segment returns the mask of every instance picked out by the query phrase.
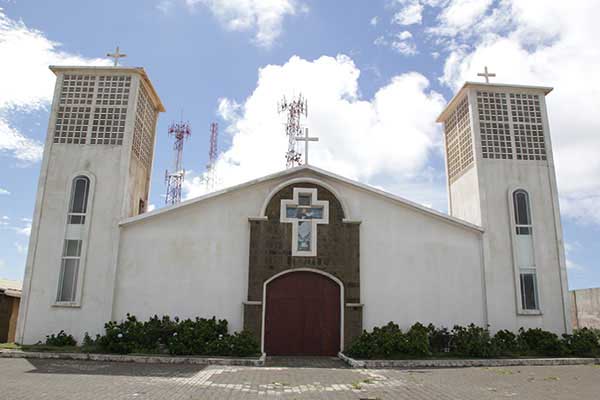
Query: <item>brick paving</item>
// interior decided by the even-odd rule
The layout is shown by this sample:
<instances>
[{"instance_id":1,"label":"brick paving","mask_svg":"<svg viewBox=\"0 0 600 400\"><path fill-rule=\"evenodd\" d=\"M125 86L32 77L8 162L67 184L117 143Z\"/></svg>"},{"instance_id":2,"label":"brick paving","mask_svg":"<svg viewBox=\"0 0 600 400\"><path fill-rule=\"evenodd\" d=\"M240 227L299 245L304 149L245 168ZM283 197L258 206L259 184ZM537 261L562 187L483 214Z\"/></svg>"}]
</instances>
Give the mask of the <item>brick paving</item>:
<instances>
[{"instance_id":1,"label":"brick paving","mask_svg":"<svg viewBox=\"0 0 600 400\"><path fill-rule=\"evenodd\" d=\"M269 359L266 367L209 366L119 363L84 361L36 359L0 359L0 400L39 399L174 399L356 399L485 400L515 398L533 400L600 399L600 367L589 365L569 366L401 370L363 370L346 368L335 359L280 359Z\"/></svg>"}]
</instances>

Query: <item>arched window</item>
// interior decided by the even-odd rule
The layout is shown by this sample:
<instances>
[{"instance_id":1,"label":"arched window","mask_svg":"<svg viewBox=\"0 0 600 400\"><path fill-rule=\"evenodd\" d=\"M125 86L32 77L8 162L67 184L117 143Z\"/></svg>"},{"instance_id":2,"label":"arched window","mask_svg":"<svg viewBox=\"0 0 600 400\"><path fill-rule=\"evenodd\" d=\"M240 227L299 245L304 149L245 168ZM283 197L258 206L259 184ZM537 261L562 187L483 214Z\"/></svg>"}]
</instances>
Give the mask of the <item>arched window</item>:
<instances>
[{"instance_id":1,"label":"arched window","mask_svg":"<svg viewBox=\"0 0 600 400\"><path fill-rule=\"evenodd\" d=\"M524 190L520 189L513 192L513 206L515 222L515 227L516 257L519 273L521 308L524 310L539 310L539 303L537 281L535 260L534 255L533 232L529 194Z\"/></svg>"},{"instance_id":2,"label":"arched window","mask_svg":"<svg viewBox=\"0 0 600 400\"><path fill-rule=\"evenodd\" d=\"M68 224L84 224L87 210L87 205L89 193L90 179L84 176L79 176L74 178L71 191L71 196L69 208L68 219Z\"/></svg>"},{"instance_id":3,"label":"arched window","mask_svg":"<svg viewBox=\"0 0 600 400\"><path fill-rule=\"evenodd\" d=\"M61 264L57 297L57 302L73 303L77 301L77 288L80 274L83 240L85 233L85 229L78 229L74 230L67 230L67 236L63 242ZM90 186L90 179L82 175L74 178L72 182L67 219L67 224L76 225L83 225L86 223Z\"/></svg>"}]
</instances>

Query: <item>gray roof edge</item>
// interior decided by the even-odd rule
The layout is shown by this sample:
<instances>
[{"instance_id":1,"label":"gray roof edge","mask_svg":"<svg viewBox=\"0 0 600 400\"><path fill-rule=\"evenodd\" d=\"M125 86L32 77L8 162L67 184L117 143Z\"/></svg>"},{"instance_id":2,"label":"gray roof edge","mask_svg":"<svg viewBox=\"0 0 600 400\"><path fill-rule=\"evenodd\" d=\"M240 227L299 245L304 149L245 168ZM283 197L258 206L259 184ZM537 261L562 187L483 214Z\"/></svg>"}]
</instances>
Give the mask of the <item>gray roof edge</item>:
<instances>
[{"instance_id":1,"label":"gray roof edge","mask_svg":"<svg viewBox=\"0 0 600 400\"><path fill-rule=\"evenodd\" d=\"M304 165L277 172L260 178L249 181L227 188L195 198L187 200L179 204L170 206L122 220L119 224L121 227L171 212L175 210L235 191L260 183L294 174L301 171L311 171L317 174L333 179L398 203L424 214L464 228L480 232L484 232L483 228L479 226L419 204L387 192L310 165Z\"/></svg>"}]
</instances>

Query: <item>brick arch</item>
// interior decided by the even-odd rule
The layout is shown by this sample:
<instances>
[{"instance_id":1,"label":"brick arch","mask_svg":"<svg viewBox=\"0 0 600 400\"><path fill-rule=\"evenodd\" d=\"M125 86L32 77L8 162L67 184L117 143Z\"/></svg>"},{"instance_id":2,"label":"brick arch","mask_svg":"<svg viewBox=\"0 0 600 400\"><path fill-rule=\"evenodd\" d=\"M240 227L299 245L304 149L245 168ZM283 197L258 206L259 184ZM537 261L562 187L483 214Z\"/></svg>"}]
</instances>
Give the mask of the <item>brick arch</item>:
<instances>
[{"instance_id":1,"label":"brick arch","mask_svg":"<svg viewBox=\"0 0 600 400\"><path fill-rule=\"evenodd\" d=\"M269 196L264 211L265 219L250 219L249 269L248 278L248 297L244 307L244 327L255 335L256 339L260 341L262 334L263 304L263 284L274 276L288 270L313 269L332 276L341 282L344 288L343 294L344 310L344 348L362 331L362 309L360 303L360 224L346 222L347 215L342 202L330 189L314 181L298 179L288 183ZM316 256L292 256L292 224L280 222L281 199L292 199L294 188L317 188L317 199L329 201L329 223L317 226L318 239Z\"/></svg>"},{"instance_id":2,"label":"brick arch","mask_svg":"<svg viewBox=\"0 0 600 400\"><path fill-rule=\"evenodd\" d=\"M261 216L267 216L267 208L272 201L273 197L289 186L302 184L307 185L314 185L319 186L330 192L333 197L338 201L341 208L346 219L350 219L350 213L347 205L343 199L332 186L318 179L306 177L302 178L295 178L282 183L276 187L267 195L258 215ZM313 186L304 186L307 187L315 187Z\"/></svg>"}]
</instances>

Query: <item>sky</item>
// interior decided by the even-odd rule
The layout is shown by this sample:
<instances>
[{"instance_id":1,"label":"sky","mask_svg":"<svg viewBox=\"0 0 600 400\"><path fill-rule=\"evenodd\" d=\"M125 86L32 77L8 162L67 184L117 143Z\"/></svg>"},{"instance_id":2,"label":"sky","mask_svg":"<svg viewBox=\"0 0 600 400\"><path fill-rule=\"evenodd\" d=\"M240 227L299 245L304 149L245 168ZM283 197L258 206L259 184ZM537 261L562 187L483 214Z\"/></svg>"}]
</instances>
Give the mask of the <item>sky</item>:
<instances>
[{"instance_id":1,"label":"sky","mask_svg":"<svg viewBox=\"0 0 600 400\"><path fill-rule=\"evenodd\" d=\"M168 111L159 117L150 202L152 208L164 207L164 172L172 162L172 145L166 132L169 124L182 118L192 126L192 135L185 145L184 164L187 172L183 195L187 200L207 192L203 179L208 157L209 123L219 123L219 157L216 163L218 187L225 187L284 169L286 144L282 115L277 113L277 101L303 94L308 100L307 128L320 142L311 145L311 164L445 212L447 200L441 126L434 120L464 81L478 81L477 73L486 66L498 76L492 82L555 87L547 99L559 190L570 289L600 286L600 121L597 116L600 99L600 49L594 39L600 36L600 2L594 0L344 0L171 0L38 1L0 0L0 277L22 280L50 104L55 80L47 65L110 65L105 55L118 45L128 56L120 61L125 66L144 66Z\"/></svg>"}]
</instances>

